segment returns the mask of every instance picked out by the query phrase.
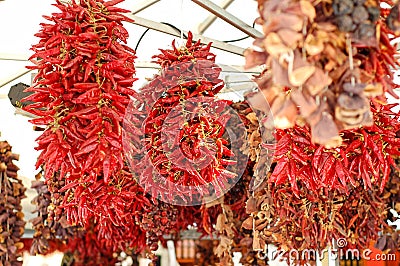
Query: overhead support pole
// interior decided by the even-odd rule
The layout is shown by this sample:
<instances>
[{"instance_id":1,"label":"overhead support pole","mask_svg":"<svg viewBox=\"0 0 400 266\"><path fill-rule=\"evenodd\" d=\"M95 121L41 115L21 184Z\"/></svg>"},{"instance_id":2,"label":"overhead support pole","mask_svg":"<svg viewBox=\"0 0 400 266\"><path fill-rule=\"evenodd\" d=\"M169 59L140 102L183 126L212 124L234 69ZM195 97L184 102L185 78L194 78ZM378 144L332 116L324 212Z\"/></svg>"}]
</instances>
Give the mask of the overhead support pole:
<instances>
[{"instance_id":1,"label":"overhead support pole","mask_svg":"<svg viewBox=\"0 0 400 266\"><path fill-rule=\"evenodd\" d=\"M258 31L244 22L221 7L212 2L208 0L191 0L197 4L223 20L240 30L253 38L260 38L264 35Z\"/></svg>"},{"instance_id":2,"label":"overhead support pole","mask_svg":"<svg viewBox=\"0 0 400 266\"><path fill-rule=\"evenodd\" d=\"M29 55L25 54L16 54L4 53L0 53L0 60L4 60L17 61L27 61L27 60L29 57Z\"/></svg>"},{"instance_id":3,"label":"overhead support pole","mask_svg":"<svg viewBox=\"0 0 400 266\"><path fill-rule=\"evenodd\" d=\"M161 23L146 19L130 14L124 14L135 21L132 23L144 27L154 30L175 36L179 38L181 33L167 25ZM207 44L212 42L212 46L218 49L229 52L239 55L243 56L245 49L241 47L226 43L196 34L192 34L195 40L199 39L202 43ZM182 31L186 34L187 34L187 31Z\"/></svg>"},{"instance_id":4,"label":"overhead support pole","mask_svg":"<svg viewBox=\"0 0 400 266\"><path fill-rule=\"evenodd\" d=\"M132 14L136 14L151 6L160 1L161 0L145 0L143 1L134 5L136 6L131 10Z\"/></svg>"},{"instance_id":5,"label":"overhead support pole","mask_svg":"<svg viewBox=\"0 0 400 266\"><path fill-rule=\"evenodd\" d=\"M259 75L263 70L263 68L258 66L250 69L246 69L245 70L243 66L236 65L238 66L232 65L218 64L219 67L221 67L223 73L239 73L251 75ZM161 67L159 64L151 62L145 61L138 61L136 62L135 63L135 68L138 69L160 69ZM229 81L240 82L242 82L242 78L238 78L231 76Z\"/></svg>"},{"instance_id":6,"label":"overhead support pole","mask_svg":"<svg viewBox=\"0 0 400 266\"><path fill-rule=\"evenodd\" d=\"M23 76L29 73L31 70L24 68L23 68L9 77L3 80L0 80L0 89L4 86Z\"/></svg>"},{"instance_id":7,"label":"overhead support pole","mask_svg":"<svg viewBox=\"0 0 400 266\"><path fill-rule=\"evenodd\" d=\"M203 34L211 25L216 19L217 18L216 15L212 14L208 16L203 22L198 25L198 32L199 34ZM220 4L221 8L225 9L235 0L225 0Z\"/></svg>"}]
</instances>

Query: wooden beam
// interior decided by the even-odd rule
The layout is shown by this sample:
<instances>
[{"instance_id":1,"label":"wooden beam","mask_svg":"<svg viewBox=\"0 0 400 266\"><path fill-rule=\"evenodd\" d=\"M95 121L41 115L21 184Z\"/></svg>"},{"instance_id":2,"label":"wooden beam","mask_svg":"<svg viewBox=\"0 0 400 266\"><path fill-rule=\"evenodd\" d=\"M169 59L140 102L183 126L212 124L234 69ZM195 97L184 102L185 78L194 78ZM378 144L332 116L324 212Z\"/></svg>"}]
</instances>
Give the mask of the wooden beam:
<instances>
[{"instance_id":1,"label":"wooden beam","mask_svg":"<svg viewBox=\"0 0 400 266\"><path fill-rule=\"evenodd\" d=\"M211 14L202 22L198 25L198 34L203 34L211 25L216 19L217 18L216 15L212 14ZM220 4L221 8L225 9L235 0L225 0Z\"/></svg>"},{"instance_id":2,"label":"wooden beam","mask_svg":"<svg viewBox=\"0 0 400 266\"><path fill-rule=\"evenodd\" d=\"M243 32L254 38L260 38L264 35L258 31L227 11L214 3L208 0L191 0L197 4L210 12Z\"/></svg>"},{"instance_id":3,"label":"wooden beam","mask_svg":"<svg viewBox=\"0 0 400 266\"><path fill-rule=\"evenodd\" d=\"M134 20L133 24L134 24L152 29L161 32L175 36L180 38L180 33L174 29L167 25L161 23L146 19L130 14L125 15ZM197 34L193 34L195 40L200 39L202 43L207 44L212 42L212 46L218 49L229 52L239 55L243 56L245 49L241 47L226 43ZM184 31L185 35L188 32Z\"/></svg>"},{"instance_id":4,"label":"wooden beam","mask_svg":"<svg viewBox=\"0 0 400 266\"><path fill-rule=\"evenodd\" d=\"M136 3L134 8L130 11L132 11L132 14L136 14L151 6L160 1L161 0L145 0L139 3Z\"/></svg>"}]
</instances>

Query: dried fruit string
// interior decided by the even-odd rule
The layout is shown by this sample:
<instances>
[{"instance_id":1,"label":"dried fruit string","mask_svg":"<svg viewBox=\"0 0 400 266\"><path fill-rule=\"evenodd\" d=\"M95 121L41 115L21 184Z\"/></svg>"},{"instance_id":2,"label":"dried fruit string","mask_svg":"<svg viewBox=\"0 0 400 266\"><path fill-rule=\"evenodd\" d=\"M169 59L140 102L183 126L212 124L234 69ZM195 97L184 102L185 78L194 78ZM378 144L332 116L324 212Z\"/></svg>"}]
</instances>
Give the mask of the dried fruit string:
<instances>
[{"instance_id":1,"label":"dried fruit string","mask_svg":"<svg viewBox=\"0 0 400 266\"><path fill-rule=\"evenodd\" d=\"M56 239L64 242L71 238L81 236L83 233L83 228L72 226L68 223L63 209L59 208L61 204L64 194L59 192L51 193L48 189L47 185L41 178L43 173L40 173L35 176L36 180L32 182L31 188L35 189L38 194L31 202L33 204L37 206L33 213L37 213L37 217L31 219L30 221L35 232L33 236L33 240L30 244L30 253L33 255L42 254L44 255L49 254L53 251L51 243L55 241ZM58 192L64 185L66 180L59 180L57 173L52 180L48 180L48 184L53 188L58 188Z\"/></svg>"},{"instance_id":2,"label":"dried fruit string","mask_svg":"<svg viewBox=\"0 0 400 266\"><path fill-rule=\"evenodd\" d=\"M307 123L311 129L312 142L331 147L339 146L343 140L339 134L340 130L372 125L372 114L369 109L369 101L375 97L383 98L386 91L397 97L393 91L397 86L393 81L389 66L394 67L398 65L394 58L395 50L390 42L393 37L389 37L391 32L386 25L387 12L379 6L382 1L335 1L331 3L307 1L277 1L259 1L260 22L263 27L265 37L254 42L253 44L262 50L249 49L246 53L247 66L266 64L266 71L258 81L261 91L258 97L265 95L273 114L266 124L280 129L291 128L298 124Z\"/></svg>"},{"instance_id":3,"label":"dried fruit string","mask_svg":"<svg viewBox=\"0 0 400 266\"><path fill-rule=\"evenodd\" d=\"M24 246L23 242L21 240L25 227L24 215L22 209L21 200L26 197L25 194L26 188L22 185L22 180L18 178L17 171L20 169L14 164L14 160L19 160L19 155L12 153L12 147L5 141L0 141L0 222L0 264L3 265L22 266L22 250Z\"/></svg>"}]
</instances>

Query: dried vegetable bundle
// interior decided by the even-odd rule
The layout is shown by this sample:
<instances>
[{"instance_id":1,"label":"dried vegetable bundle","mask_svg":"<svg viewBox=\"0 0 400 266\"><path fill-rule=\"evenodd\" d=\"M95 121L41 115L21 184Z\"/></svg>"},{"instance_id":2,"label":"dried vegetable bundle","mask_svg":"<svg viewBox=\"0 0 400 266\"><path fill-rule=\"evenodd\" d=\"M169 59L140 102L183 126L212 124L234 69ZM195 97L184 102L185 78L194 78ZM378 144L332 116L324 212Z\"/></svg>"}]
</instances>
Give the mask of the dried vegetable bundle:
<instances>
[{"instance_id":1,"label":"dried vegetable bundle","mask_svg":"<svg viewBox=\"0 0 400 266\"><path fill-rule=\"evenodd\" d=\"M13 160L19 160L19 155L12 153L12 147L5 141L0 141L0 265L9 266L21 266L22 249L24 246L21 240L25 227L24 215L22 209L21 200L26 197L25 194L26 189L23 185L17 174L19 168L14 164Z\"/></svg>"},{"instance_id":2,"label":"dried vegetable bundle","mask_svg":"<svg viewBox=\"0 0 400 266\"><path fill-rule=\"evenodd\" d=\"M54 5L62 11L45 17L51 24L41 23L42 29L36 35L41 40L31 48L35 53L30 59L36 65L29 68L39 70L33 85L27 90L35 93L24 100L35 102L24 109L40 117L32 120L33 124L46 126L46 129L37 140L39 145L36 149L42 151L37 162L37 167L44 165L46 181L51 179L55 173L59 171L59 179L66 181L63 190L67 190L64 206L66 209L68 221L74 224L87 225L93 216L113 218L107 213L92 211L85 207L87 202L97 202L104 199L94 197L99 195L98 190L107 191L108 186L114 186L122 180L131 178L123 173L124 161L122 150L121 121L133 91L130 87L134 81L134 51L125 45L128 34L121 21L131 21L119 12L128 12L113 5L122 1L82 1L65 4L59 1ZM76 211L78 205L80 212Z\"/></svg>"},{"instance_id":3,"label":"dried vegetable bundle","mask_svg":"<svg viewBox=\"0 0 400 266\"><path fill-rule=\"evenodd\" d=\"M257 82L261 90L258 97L265 97L273 115L265 124L281 129L292 128L297 124L301 125L307 123L311 128L312 142L331 147L339 146L343 140L339 133L340 130L372 125L372 113L369 107L370 99L383 96L384 92L388 92L397 97L393 91L397 86L394 82L390 67L397 67L394 57L396 49L390 42L390 30L385 22L387 10L379 8L382 1L314 1L304 0L300 1L286 0L282 1L269 0L258 1L260 17L257 22L262 25L265 37L254 42L256 48L246 51L247 67L266 64L266 70Z\"/></svg>"},{"instance_id":4,"label":"dried vegetable bundle","mask_svg":"<svg viewBox=\"0 0 400 266\"><path fill-rule=\"evenodd\" d=\"M126 140L124 144L128 154L128 161L133 171L140 171L139 183L153 196L168 202L183 205L189 205L194 202L202 203L203 197L211 195L221 196L228 188L228 183L233 183L237 177L231 166L235 165L236 156L230 148L232 144L224 135L227 123L231 116L228 107L229 102L222 100L216 100L213 96L219 92L224 85L222 80L218 78L221 70L215 63L215 55L210 52L210 44L206 46L197 41L193 43L193 35L189 33L187 43L178 49L173 42L171 50L161 50L161 54L154 57L163 69L148 84L141 89L137 102L132 105L134 114L128 114L125 120ZM145 119L142 124L139 119L138 109L143 110ZM145 147L144 151L139 147Z\"/></svg>"},{"instance_id":5,"label":"dried vegetable bundle","mask_svg":"<svg viewBox=\"0 0 400 266\"><path fill-rule=\"evenodd\" d=\"M63 196L62 193L56 192L53 194L48 191L48 187L44 181L40 180L42 176L40 172L36 177L36 181L32 181L32 188L35 189L38 194L32 201L31 203L37 206L33 213L37 213L37 217L31 219L32 226L35 231L32 242L30 245L30 252L32 255L41 254L48 254L53 251L49 242L54 241L57 239L64 242L71 238L77 237L83 233L83 229L76 226L72 226L67 222L65 214L60 207ZM55 187L62 188L64 185L64 180L59 181L56 175L51 182L51 187Z\"/></svg>"},{"instance_id":6,"label":"dried vegetable bundle","mask_svg":"<svg viewBox=\"0 0 400 266\"><path fill-rule=\"evenodd\" d=\"M244 265L262 265L257 259L256 254L248 244L251 243L252 230L247 230L242 228L242 224L248 216L246 212L245 206L248 199L251 195L249 189L254 181L254 174L255 162L259 157L260 145L262 141L257 116L250 107L246 101L232 103L231 107L237 112L238 116L234 117L227 124L229 128L242 123L246 126L246 136L242 136L240 132L234 132L237 144L247 156L241 157L238 162L245 170L236 184L220 200L220 204L214 207L219 210L215 214L211 212L209 216L215 226L215 232L219 239L218 244L215 246L214 251L219 260L219 265L233 265L232 257L234 252L241 252L243 256L240 262ZM250 262L258 263L260 264L249 264Z\"/></svg>"},{"instance_id":7,"label":"dried vegetable bundle","mask_svg":"<svg viewBox=\"0 0 400 266\"><path fill-rule=\"evenodd\" d=\"M383 196L387 205L387 220L393 223L399 218L395 215L397 212L397 216L400 212L400 172L393 168L392 167L391 175L389 180L385 187L384 191ZM375 247L385 252L389 252L393 253L400 250L400 240L399 231L397 228L396 223L383 231L381 235L376 242ZM397 158L396 163L399 167L399 161Z\"/></svg>"},{"instance_id":8,"label":"dried vegetable bundle","mask_svg":"<svg viewBox=\"0 0 400 266\"><path fill-rule=\"evenodd\" d=\"M59 1L55 5L61 12L44 17L52 23L41 23L42 29L36 36L40 38L40 42L32 47L34 54L30 59L36 65L29 68L38 70L34 83L27 91L35 92L24 100L35 102L27 106L25 110L40 117L32 120L33 124L46 126L46 129L37 140L39 145L36 149L42 151L37 162L37 167L42 166L45 170L45 182L52 197L63 195L56 201L55 211L60 212L59 208L63 209L67 221L73 226L78 225L87 228L94 223L100 242L108 248L119 249L138 247L143 250L144 242L141 229L135 224L135 210L142 211L149 202L125 165L125 160L122 148L122 121L131 96L136 93L130 88L135 80L134 51L125 45L128 34L121 21L132 21L120 13L129 11L114 6L122 1L85 0L65 4ZM63 187L58 186L63 183Z\"/></svg>"},{"instance_id":9,"label":"dried vegetable bundle","mask_svg":"<svg viewBox=\"0 0 400 266\"><path fill-rule=\"evenodd\" d=\"M313 144L310 130L306 127L295 126L293 129L277 130L277 143L271 172L265 181L248 201L246 207L249 217L243 224L244 229L253 230L253 250L264 251L268 243L273 243L283 251L297 250L300 254L305 250L314 250L320 252L331 245L332 241L343 239L348 243L343 250L355 248L361 250L368 246L369 242L377 240L379 232L389 230L386 220L388 210L386 200L382 194L390 176L391 168L396 166L392 156L400 156L398 133L400 129L399 117L389 109L394 106L386 105L373 110L374 116L374 126L342 131L344 141L340 147L328 149L322 145ZM296 263L306 263L311 258L306 258Z\"/></svg>"}]
</instances>

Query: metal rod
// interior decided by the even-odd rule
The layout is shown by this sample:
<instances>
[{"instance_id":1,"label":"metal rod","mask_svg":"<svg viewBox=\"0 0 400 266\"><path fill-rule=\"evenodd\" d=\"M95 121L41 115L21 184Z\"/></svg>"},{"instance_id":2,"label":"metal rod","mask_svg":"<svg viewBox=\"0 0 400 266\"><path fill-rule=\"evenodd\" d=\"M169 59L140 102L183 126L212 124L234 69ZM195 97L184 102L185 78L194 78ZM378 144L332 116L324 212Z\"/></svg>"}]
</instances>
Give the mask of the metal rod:
<instances>
[{"instance_id":1,"label":"metal rod","mask_svg":"<svg viewBox=\"0 0 400 266\"><path fill-rule=\"evenodd\" d=\"M132 14L136 14L151 6L160 1L161 0L146 0L139 3L135 4L135 6L132 10Z\"/></svg>"},{"instance_id":2,"label":"metal rod","mask_svg":"<svg viewBox=\"0 0 400 266\"><path fill-rule=\"evenodd\" d=\"M21 77L22 76L26 75L28 73L32 71L28 69L22 69L20 70L9 77L3 80L0 80L0 89L4 86Z\"/></svg>"},{"instance_id":3,"label":"metal rod","mask_svg":"<svg viewBox=\"0 0 400 266\"><path fill-rule=\"evenodd\" d=\"M28 55L20 54L14 54L4 53L0 53L0 60L4 60L19 61L27 61L27 57L28 59L29 57Z\"/></svg>"},{"instance_id":4,"label":"metal rod","mask_svg":"<svg viewBox=\"0 0 400 266\"><path fill-rule=\"evenodd\" d=\"M261 67L257 67L249 69L244 69L244 67L242 66L220 64L219 64L217 65L222 68L222 72L229 73L234 73L253 74L259 74L261 73L263 69ZM161 69L160 65L157 64L152 62L142 61L137 61L139 62L135 62L135 68L140 69L142 68L146 69Z\"/></svg>"},{"instance_id":5,"label":"metal rod","mask_svg":"<svg viewBox=\"0 0 400 266\"><path fill-rule=\"evenodd\" d=\"M263 69L259 67L257 67L250 69L246 69L242 66L237 65L233 65L217 64L222 68L222 72L231 73L236 73L255 74L259 74L261 73ZM145 61L139 61L135 62L135 68L140 69L158 69L162 68L156 63ZM6 60L24 61L28 61L29 60L21 58L17 59L10 58Z\"/></svg>"},{"instance_id":6,"label":"metal rod","mask_svg":"<svg viewBox=\"0 0 400 266\"><path fill-rule=\"evenodd\" d=\"M243 32L254 38L260 38L264 35L258 31L227 11L214 3L208 0L191 0L197 4L210 12Z\"/></svg>"},{"instance_id":7,"label":"metal rod","mask_svg":"<svg viewBox=\"0 0 400 266\"><path fill-rule=\"evenodd\" d=\"M133 24L139 25L145 27L161 32L175 36L180 38L180 32L173 29L169 26L161 23L146 19L130 14L125 15L134 20ZM239 55L243 56L245 49L241 47L226 43L197 34L193 34L194 39L199 39L202 43L207 44L212 42L212 46L218 49L229 52ZM187 34L186 30L183 32Z\"/></svg>"},{"instance_id":8,"label":"metal rod","mask_svg":"<svg viewBox=\"0 0 400 266\"><path fill-rule=\"evenodd\" d=\"M198 32L199 34L203 34L211 25L216 19L217 18L216 15L212 14L211 14L202 22L198 25ZM225 9L235 0L223 0L225 1L220 4L221 8Z\"/></svg>"}]
</instances>

